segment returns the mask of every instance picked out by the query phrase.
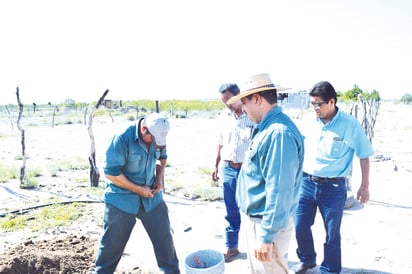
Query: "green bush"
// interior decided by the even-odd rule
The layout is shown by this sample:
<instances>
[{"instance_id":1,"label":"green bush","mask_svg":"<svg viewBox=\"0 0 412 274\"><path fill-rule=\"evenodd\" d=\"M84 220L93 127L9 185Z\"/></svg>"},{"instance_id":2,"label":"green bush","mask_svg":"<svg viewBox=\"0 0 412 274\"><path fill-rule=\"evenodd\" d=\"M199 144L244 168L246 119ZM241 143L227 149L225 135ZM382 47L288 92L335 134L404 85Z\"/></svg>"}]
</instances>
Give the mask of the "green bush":
<instances>
[{"instance_id":1,"label":"green bush","mask_svg":"<svg viewBox=\"0 0 412 274\"><path fill-rule=\"evenodd\" d=\"M357 101L360 94L366 100L371 100L380 101L381 99L378 91L374 90L372 92L368 92L364 91L358 87L359 86L355 84L353 88L343 93L342 92L338 92L338 96L340 100L344 101L348 100L349 101Z\"/></svg>"},{"instance_id":2,"label":"green bush","mask_svg":"<svg viewBox=\"0 0 412 274\"><path fill-rule=\"evenodd\" d=\"M12 179L16 179L19 173L19 169L17 167L13 166L5 166L0 163L0 183L2 182L6 182Z\"/></svg>"}]
</instances>

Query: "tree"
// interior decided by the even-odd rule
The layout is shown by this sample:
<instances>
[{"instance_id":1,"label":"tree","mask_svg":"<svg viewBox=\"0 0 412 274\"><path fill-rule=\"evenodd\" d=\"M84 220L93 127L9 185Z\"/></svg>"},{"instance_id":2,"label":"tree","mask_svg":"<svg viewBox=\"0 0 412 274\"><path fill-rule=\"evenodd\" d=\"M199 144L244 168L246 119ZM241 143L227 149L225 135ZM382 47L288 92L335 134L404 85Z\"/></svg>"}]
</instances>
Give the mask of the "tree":
<instances>
[{"instance_id":1,"label":"tree","mask_svg":"<svg viewBox=\"0 0 412 274\"><path fill-rule=\"evenodd\" d=\"M359 88L357 84L354 84L353 88L352 89L345 92L343 98L352 101L356 101L358 100L358 96L364 92Z\"/></svg>"},{"instance_id":2,"label":"tree","mask_svg":"<svg viewBox=\"0 0 412 274\"><path fill-rule=\"evenodd\" d=\"M360 89L358 85L354 84L353 89L349 90L344 93L340 92L336 92L338 93L338 97L344 99L342 100L347 100L356 102L358 99L360 94L364 100L373 101L379 102L381 100L380 95L378 91L374 90L370 93L361 89Z\"/></svg>"},{"instance_id":3,"label":"tree","mask_svg":"<svg viewBox=\"0 0 412 274\"><path fill-rule=\"evenodd\" d=\"M378 91L374 90L371 93L365 92L362 93L363 98L370 101L375 101L379 102L381 99Z\"/></svg>"},{"instance_id":4,"label":"tree","mask_svg":"<svg viewBox=\"0 0 412 274\"><path fill-rule=\"evenodd\" d=\"M407 93L403 95L400 101L405 104L411 104L412 102L412 95L408 93Z\"/></svg>"},{"instance_id":5,"label":"tree","mask_svg":"<svg viewBox=\"0 0 412 274\"><path fill-rule=\"evenodd\" d=\"M66 109L75 109L76 107L76 103L74 99L73 99L67 98L69 99L65 99L65 102L61 105Z\"/></svg>"}]
</instances>

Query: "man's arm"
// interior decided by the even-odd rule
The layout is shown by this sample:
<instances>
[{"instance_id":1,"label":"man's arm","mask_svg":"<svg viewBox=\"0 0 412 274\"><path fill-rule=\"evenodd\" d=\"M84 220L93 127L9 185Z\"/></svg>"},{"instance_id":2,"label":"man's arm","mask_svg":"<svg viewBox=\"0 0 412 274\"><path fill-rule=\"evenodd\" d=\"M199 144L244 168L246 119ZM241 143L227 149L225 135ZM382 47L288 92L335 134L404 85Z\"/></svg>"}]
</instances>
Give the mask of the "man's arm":
<instances>
[{"instance_id":1,"label":"man's arm","mask_svg":"<svg viewBox=\"0 0 412 274\"><path fill-rule=\"evenodd\" d=\"M369 158L363 158L365 159L360 159L361 176L362 176L361 180L361 184L359 189L357 193L357 199L359 200L361 204L366 203L369 199L369 194L370 196L369 189L369 175L370 165Z\"/></svg>"},{"instance_id":2,"label":"man's arm","mask_svg":"<svg viewBox=\"0 0 412 274\"><path fill-rule=\"evenodd\" d=\"M105 174L106 178L112 182L114 184L119 187L129 190L138 194L139 196L147 198L152 198L153 194L148 186L140 186L130 181L125 175L121 173L121 174L116 176Z\"/></svg>"},{"instance_id":3,"label":"man's arm","mask_svg":"<svg viewBox=\"0 0 412 274\"><path fill-rule=\"evenodd\" d=\"M156 168L156 175L155 180L152 187L152 193L155 194L161 191L164 187L164 174L167 161L167 159L161 159L157 161Z\"/></svg>"},{"instance_id":4,"label":"man's arm","mask_svg":"<svg viewBox=\"0 0 412 274\"><path fill-rule=\"evenodd\" d=\"M218 181L219 179L218 174L218 170L221 158L221 153L222 145L218 144L217 149L217 154L215 162L215 167L213 172L212 173L212 180L214 181Z\"/></svg>"}]
</instances>

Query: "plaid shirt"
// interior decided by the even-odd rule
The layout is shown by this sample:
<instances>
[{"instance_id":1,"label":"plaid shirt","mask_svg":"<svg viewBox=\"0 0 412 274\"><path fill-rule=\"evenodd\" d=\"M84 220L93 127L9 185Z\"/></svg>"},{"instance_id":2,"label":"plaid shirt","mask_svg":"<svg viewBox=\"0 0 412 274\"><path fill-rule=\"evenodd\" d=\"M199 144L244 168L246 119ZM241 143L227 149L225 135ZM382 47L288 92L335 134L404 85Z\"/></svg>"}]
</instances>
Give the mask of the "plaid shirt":
<instances>
[{"instance_id":1,"label":"plaid shirt","mask_svg":"<svg viewBox=\"0 0 412 274\"><path fill-rule=\"evenodd\" d=\"M247 150L252 130L253 130L254 124L247 116L246 113L241 113L243 114L236 118L234 113L228 109L226 109L221 112L219 119L219 127L218 144L222 146L221 155L222 160L227 161L231 161L237 163L242 163L244 158L245 152Z\"/></svg>"}]
</instances>

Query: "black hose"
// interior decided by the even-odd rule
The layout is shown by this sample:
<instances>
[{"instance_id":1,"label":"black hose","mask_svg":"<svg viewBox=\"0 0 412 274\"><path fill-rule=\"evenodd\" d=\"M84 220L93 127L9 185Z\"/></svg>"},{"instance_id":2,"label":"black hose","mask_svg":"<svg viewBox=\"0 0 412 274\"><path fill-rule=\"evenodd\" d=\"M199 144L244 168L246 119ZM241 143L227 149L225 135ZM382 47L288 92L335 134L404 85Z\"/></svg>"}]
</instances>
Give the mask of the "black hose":
<instances>
[{"instance_id":1,"label":"black hose","mask_svg":"<svg viewBox=\"0 0 412 274\"><path fill-rule=\"evenodd\" d=\"M69 200L71 201L66 201L53 203L43 204L35 206L22 209L15 210L3 213L0 213L0 218L2 218L10 214L22 215L27 213L32 210L44 207L55 205L64 205L72 203L103 203L103 201L101 200Z\"/></svg>"}]
</instances>

